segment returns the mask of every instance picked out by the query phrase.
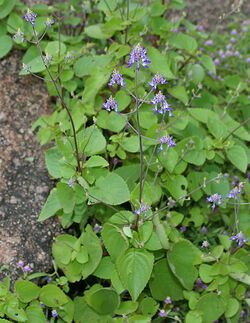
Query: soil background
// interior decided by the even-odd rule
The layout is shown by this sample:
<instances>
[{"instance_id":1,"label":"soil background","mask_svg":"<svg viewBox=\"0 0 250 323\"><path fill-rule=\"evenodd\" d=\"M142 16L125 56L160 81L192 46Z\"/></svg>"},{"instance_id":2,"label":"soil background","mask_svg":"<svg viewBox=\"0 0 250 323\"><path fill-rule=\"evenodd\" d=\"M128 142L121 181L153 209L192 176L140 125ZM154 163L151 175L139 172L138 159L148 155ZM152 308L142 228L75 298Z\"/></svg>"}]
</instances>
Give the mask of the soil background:
<instances>
[{"instance_id":1,"label":"soil background","mask_svg":"<svg viewBox=\"0 0 250 323\"><path fill-rule=\"evenodd\" d=\"M0 174L1 178L0 187L0 277L10 272L13 280L20 276L21 272L16 267L17 260L22 260L32 266L35 271L49 271L51 267L51 245L53 237L60 231L60 226L55 218L42 224L38 223L37 219L41 209L53 184L48 175L44 165L43 152L31 130L32 123L42 114L48 114L52 112L51 104L44 84L39 80L31 76L27 77L19 77L22 53L15 50L0 62ZM187 14L188 18L195 23L204 25L208 30L212 30L215 26L223 26L232 14L238 14L250 18L250 1L230 0L187 0L187 7L184 12L178 12L178 15ZM25 0L27 6L39 3L55 4L56 1Z\"/></svg>"}]
</instances>

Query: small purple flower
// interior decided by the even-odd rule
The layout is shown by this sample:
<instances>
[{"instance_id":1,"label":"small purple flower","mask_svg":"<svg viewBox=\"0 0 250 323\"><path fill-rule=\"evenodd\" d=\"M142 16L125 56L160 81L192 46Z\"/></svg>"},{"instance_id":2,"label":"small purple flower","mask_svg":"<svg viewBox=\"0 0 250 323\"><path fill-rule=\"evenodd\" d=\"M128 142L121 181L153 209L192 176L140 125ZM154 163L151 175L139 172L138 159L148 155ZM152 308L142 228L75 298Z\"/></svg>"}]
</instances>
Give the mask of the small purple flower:
<instances>
[{"instance_id":1,"label":"small purple flower","mask_svg":"<svg viewBox=\"0 0 250 323\"><path fill-rule=\"evenodd\" d=\"M205 41L204 45L207 46L212 46L213 44L213 40L209 39Z\"/></svg>"},{"instance_id":2,"label":"small purple flower","mask_svg":"<svg viewBox=\"0 0 250 323\"><path fill-rule=\"evenodd\" d=\"M118 105L116 100L111 96L110 96L103 105L103 108L108 111L111 112L109 111L115 110L113 111L118 112Z\"/></svg>"},{"instance_id":3,"label":"small purple flower","mask_svg":"<svg viewBox=\"0 0 250 323\"><path fill-rule=\"evenodd\" d=\"M166 317L167 315L166 311L164 309L160 309L158 313L158 316L161 317Z\"/></svg>"},{"instance_id":4,"label":"small purple flower","mask_svg":"<svg viewBox=\"0 0 250 323\"><path fill-rule=\"evenodd\" d=\"M244 244L245 243L249 242L248 241L248 239L244 236L242 232L240 231L239 233L235 235L230 237L230 240L235 241L236 241L239 248L241 248Z\"/></svg>"},{"instance_id":5,"label":"small purple flower","mask_svg":"<svg viewBox=\"0 0 250 323\"><path fill-rule=\"evenodd\" d=\"M170 298L169 296L165 298L164 303L168 305L173 303L172 302L171 296Z\"/></svg>"},{"instance_id":6,"label":"small purple flower","mask_svg":"<svg viewBox=\"0 0 250 323\"><path fill-rule=\"evenodd\" d=\"M187 227L185 226L181 226L179 230L181 230L179 231L183 233L187 231Z\"/></svg>"},{"instance_id":7,"label":"small purple flower","mask_svg":"<svg viewBox=\"0 0 250 323\"><path fill-rule=\"evenodd\" d=\"M93 229L95 233L97 233L101 232L102 228L102 226L96 223L97 224L95 224Z\"/></svg>"},{"instance_id":8,"label":"small purple flower","mask_svg":"<svg viewBox=\"0 0 250 323\"><path fill-rule=\"evenodd\" d=\"M232 43L231 45L230 43L226 45L226 49L229 50L232 48Z\"/></svg>"},{"instance_id":9,"label":"small purple flower","mask_svg":"<svg viewBox=\"0 0 250 323\"><path fill-rule=\"evenodd\" d=\"M162 93L160 90L154 97L151 101L151 104L154 104L154 112L157 113L161 114L165 114L165 112L167 112L169 113L169 117L171 117L173 116L172 111L172 109L168 103L167 104L166 98ZM159 104L159 109L158 107Z\"/></svg>"},{"instance_id":10,"label":"small purple flower","mask_svg":"<svg viewBox=\"0 0 250 323\"><path fill-rule=\"evenodd\" d=\"M127 86L125 84L125 82L122 75L119 71L115 69L112 74L110 82L107 84L112 87L116 84L121 86L123 87Z\"/></svg>"},{"instance_id":11,"label":"small purple flower","mask_svg":"<svg viewBox=\"0 0 250 323\"><path fill-rule=\"evenodd\" d=\"M53 18L49 18L49 16L45 22L46 27L48 28L52 27L55 23L55 20Z\"/></svg>"},{"instance_id":12,"label":"small purple flower","mask_svg":"<svg viewBox=\"0 0 250 323\"><path fill-rule=\"evenodd\" d=\"M156 73L149 84L153 90L156 90L158 84L167 84L167 82L163 77L163 76L158 73L157 74Z\"/></svg>"},{"instance_id":13,"label":"small purple flower","mask_svg":"<svg viewBox=\"0 0 250 323\"><path fill-rule=\"evenodd\" d=\"M214 210L216 206L216 202L219 205L223 204L222 203L222 196L220 194L216 193L207 198L207 201L211 203L212 203L212 209Z\"/></svg>"},{"instance_id":14,"label":"small purple flower","mask_svg":"<svg viewBox=\"0 0 250 323\"><path fill-rule=\"evenodd\" d=\"M220 63L220 60L216 58L215 60L214 58L214 63L217 67Z\"/></svg>"},{"instance_id":15,"label":"small purple flower","mask_svg":"<svg viewBox=\"0 0 250 323\"><path fill-rule=\"evenodd\" d=\"M51 314L53 318L57 318L58 316L58 314L56 310L52 310Z\"/></svg>"},{"instance_id":16,"label":"small purple flower","mask_svg":"<svg viewBox=\"0 0 250 323\"><path fill-rule=\"evenodd\" d=\"M204 26L202 25L197 25L196 29L201 32L205 30Z\"/></svg>"},{"instance_id":17,"label":"small purple flower","mask_svg":"<svg viewBox=\"0 0 250 323\"><path fill-rule=\"evenodd\" d=\"M134 211L134 214L137 215L144 214L148 211L150 210L150 206L146 205L148 204L141 203L140 207Z\"/></svg>"},{"instance_id":18,"label":"small purple flower","mask_svg":"<svg viewBox=\"0 0 250 323\"><path fill-rule=\"evenodd\" d=\"M239 57L240 55L239 51L235 51L234 54L235 57Z\"/></svg>"},{"instance_id":19,"label":"small purple flower","mask_svg":"<svg viewBox=\"0 0 250 323\"><path fill-rule=\"evenodd\" d=\"M32 271L31 267L28 265L27 265L23 267L23 271L26 273L28 273Z\"/></svg>"},{"instance_id":20,"label":"small purple flower","mask_svg":"<svg viewBox=\"0 0 250 323\"><path fill-rule=\"evenodd\" d=\"M245 33L248 31L248 27L244 26L242 28L242 32Z\"/></svg>"},{"instance_id":21,"label":"small purple flower","mask_svg":"<svg viewBox=\"0 0 250 323\"><path fill-rule=\"evenodd\" d=\"M228 50L225 52L225 56L228 57L232 56L233 55L232 51Z\"/></svg>"},{"instance_id":22,"label":"small purple flower","mask_svg":"<svg viewBox=\"0 0 250 323\"><path fill-rule=\"evenodd\" d=\"M75 184L75 180L74 179L70 179L69 181L68 179L67 185L71 188L73 188Z\"/></svg>"},{"instance_id":23,"label":"small purple flower","mask_svg":"<svg viewBox=\"0 0 250 323\"><path fill-rule=\"evenodd\" d=\"M35 23L35 22L37 15L29 9L28 9L23 18L28 22L34 27Z\"/></svg>"},{"instance_id":24,"label":"small purple flower","mask_svg":"<svg viewBox=\"0 0 250 323\"><path fill-rule=\"evenodd\" d=\"M231 37L230 40L231 43L235 43L236 41L237 40L233 37Z\"/></svg>"},{"instance_id":25,"label":"small purple flower","mask_svg":"<svg viewBox=\"0 0 250 323\"><path fill-rule=\"evenodd\" d=\"M167 144L168 148L170 148L176 146L176 142L174 140L172 136L167 135L160 138L160 144L161 142L159 149L161 152L163 149L163 145L166 144Z\"/></svg>"},{"instance_id":26,"label":"small purple flower","mask_svg":"<svg viewBox=\"0 0 250 323\"><path fill-rule=\"evenodd\" d=\"M224 60L226 56L225 55L224 51L223 50L219 50L218 54L222 60Z\"/></svg>"},{"instance_id":27,"label":"small purple flower","mask_svg":"<svg viewBox=\"0 0 250 323\"><path fill-rule=\"evenodd\" d=\"M45 279L47 283L50 283L52 280L52 278L48 276L46 276Z\"/></svg>"},{"instance_id":28,"label":"small purple flower","mask_svg":"<svg viewBox=\"0 0 250 323\"><path fill-rule=\"evenodd\" d=\"M142 45L138 44L132 50L130 54L129 63L128 61L127 67L130 68L135 62L136 66L136 67L137 72L140 68L140 62L143 67L147 68L150 63L150 61L148 57L147 56L147 49L140 46Z\"/></svg>"},{"instance_id":29,"label":"small purple flower","mask_svg":"<svg viewBox=\"0 0 250 323\"><path fill-rule=\"evenodd\" d=\"M205 284L204 283L200 278L198 278L195 283L195 287L198 289L203 289L203 290L207 288L208 286Z\"/></svg>"},{"instance_id":30,"label":"small purple flower","mask_svg":"<svg viewBox=\"0 0 250 323\"><path fill-rule=\"evenodd\" d=\"M238 200L238 195L240 195L241 194L244 187L244 183L242 182L240 182L237 187L236 185L229 193L228 195L227 193L227 197L228 199L233 198L234 200Z\"/></svg>"},{"instance_id":31,"label":"small purple flower","mask_svg":"<svg viewBox=\"0 0 250 323\"><path fill-rule=\"evenodd\" d=\"M24 267L24 262L21 260L19 260L16 265L17 267L22 268Z\"/></svg>"},{"instance_id":32,"label":"small purple flower","mask_svg":"<svg viewBox=\"0 0 250 323\"><path fill-rule=\"evenodd\" d=\"M207 228L204 226L202 226L201 231L202 234L205 235L206 235L207 231Z\"/></svg>"},{"instance_id":33,"label":"small purple flower","mask_svg":"<svg viewBox=\"0 0 250 323\"><path fill-rule=\"evenodd\" d=\"M246 63L250 64L250 57L249 57L247 58L246 59Z\"/></svg>"},{"instance_id":34,"label":"small purple flower","mask_svg":"<svg viewBox=\"0 0 250 323\"><path fill-rule=\"evenodd\" d=\"M231 35L237 35L238 33L236 29L234 29L231 31Z\"/></svg>"}]
</instances>

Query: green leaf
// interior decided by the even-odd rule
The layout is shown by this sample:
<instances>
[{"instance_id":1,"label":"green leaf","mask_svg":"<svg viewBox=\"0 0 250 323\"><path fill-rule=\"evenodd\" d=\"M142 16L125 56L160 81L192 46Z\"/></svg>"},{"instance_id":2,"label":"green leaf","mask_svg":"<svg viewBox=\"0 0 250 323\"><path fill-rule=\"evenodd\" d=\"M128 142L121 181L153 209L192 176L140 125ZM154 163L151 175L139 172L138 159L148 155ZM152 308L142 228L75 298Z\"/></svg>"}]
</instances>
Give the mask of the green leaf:
<instances>
[{"instance_id":1,"label":"green leaf","mask_svg":"<svg viewBox=\"0 0 250 323\"><path fill-rule=\"evenodd\" d=\"M105 167L109 166L109 164L103 157L95 155L95 156L90 157L85 164L85 167L91 167L89 168L96 167Z\"/></svg>"},{"instance_id":2,"label":"green leaf","mask_svg":"<svg viewBox=\"0 0 250 323\"><path fill-rule=\"evenodd\" d=\"M121 229L116 226L112 224L105 223L102 230L102 236L105 247L110 255L112 260L114 261L123 253L129 248L129 243L126 237Z\"/></svg>"},{"instance_id":3,"label":"green leaf","mask_svg":"<svg viewBox=\"0 0 250 323\"><path fill-rule=\"evenodd\" d=\"M230 277L234 278L233 279L243 283L249 286L250 286L250 275L248 275L244 273L230 273Z\"/></svg>"},{"instance_id":4,"label":"green leaf","mask_svg":"<svg viewBox=\"0 0 250 323\"><path fill-rule=\"evenodd\" d=\"M88 225L85 230L86 231L82 233L81 238L82 243L86 248L88 251L89 258L87 263L83 264L82 274L82 278L85 279L95 271L99 264L102 258L102 249L100 241L96 235L93 231L90 225Z\"/></svg>"},{"instance_id":5,"label":"green leaf","mask_svg":"<svg viewBox=\"0 0 250 323\"><path fill-rule=\"evenodd\" d=\"M170 38L170 43L174 46L179 49L183 49L187 51L189 53L194 53L196 50L198 46L198 45L195 39L192 37L188 35L186 35L182 33L177 33L179 34L173 34Z\"/></svg>"},{"instance_id":6,"label":"green leaf","mask_svg":"<svg viewBox=\"0 0 250 323\"><path fill-rule=\"evenodd\" d=\"M69 187L66 183L58 183L57 186L57 195L59 202L65 213L70 213L73 211L75 204L75 193L73 189Z\"/></svg>"},{"instance_id":7,"label":"green leaf","mask_svg":"<svg viewBox=\"0 0 250 323\"><path fill-rule=\"evenodd\" d=\"M246 153L243 147L235 145L227 150L226 151L226 155L230 162L237 168L244 173L246 172L248 163L248 158Z\"/></svg>"},{"instance_id":8,"label":"green leaf","mask_svg":"<svg viewBox=\"0 0 250 323\"><path fill-rule=\"evenodd\" d=\"M88 305L92 308L98 313L102 315L113 314L115 310L119 307L120 301L120 299L117 293L114 289L110 288L101 288L94 292L87 295L86 296L86 300Z\"/></svg>"},{"instance_id":9,"label":"green leaf","mask_svg":"<svg viewBox=\"0 0 250 323\"><path fill-rule=\"evenodd\" d=\"M107 39L111 37L112 35L112 31L108 32L105 28L104 30L104 24L98 24L94 25L86 27L84 31L87 36L91 38L103 40L103 39Z\"/></svg>"},{"instance_id":10,"label":"green leaf","mask_svg":"<svg viewBox=\"0 0 250 323\"><path fill-rule=\"evenodd\" d=\"M5 35L0 37L0 59L7 55L10 51L12 48L12 40L10 36Z\"/></svg>"},{"instance_id":11,"label":"green leaf","mask_svg":"<svg viewBox=\"0 0 250 323\"><path fill-rule=\"evenodd\" d=\"M208 121L207 126L210 132L215 138L222 139L228 134L228 132L227 128L222 121L218 118L216 118L208 117Z\"/></svg>"},{"instance_id":12,"label":"green leaf","mask_svg":"<svg viewBox=\"0 0 250 323\"><path fill-rule=\"evenodd\" d=\"M47 284L49 285L46 285L41 288L40 297L40 301L47 306L52 307L58 307L67 303L68 302L68 298L67 297L60 288L55 285L51 284Z\"/></svg>"},{"instance_id":13,"label":"green leaf","mask_svg":"<svg viewBox=\"0 0 250 323\"><path fill-rule=\"evenodd\" d=\"M180 100L180 101L186 105L187 104L189 100L188 95L184 86L180 85L177 86L169 89L168 88L168 92L174 97Z\"/></svg>"},{"instance_id":14,"label":"green leaf","mask_svg":"<svg viewBox=\"0 0 250 323\"><path fill-rule=\"evenodd\" d=\"M95 276L102 279L111 279L112 273L115 268L114 269L114 264L111 260L111 257L107 256L106 256L102 258L100 263L99 264L97 268L93 274Z\"/></svg>"},{"instance_id":15,"label":"green leaf","mask_svg":"<svg viewBox=\"0 0 250 323\"><path fill-rule=\"evenodd\" d=\"M110 113L109 113L106 111L103 110L99 112L97 119L97 125L102 128L105 129L109 130L113 132L119 132L125 127L126 123L126 117L122 117L122 116L113 111Z\"/></svg>"},{"instance_id":16,"label":"green leaf","mask_svg":"<svg viewBox=\"0 0 250 323\"><path fill-rule=\"evenodd\" d=\"M157 184L153 185L149 182L145 182L144 187L143 195L143 199L145 204L150 205L157 203L160 200L162 193L161 187L158 185ZM131 200L134 205L138 204L139 202L139 197L140 187L139 182L137 185L131 193Z\"/></svg>"},{"instance_id":17,"label":"green leaf","mask_svg":"<svg viewBox=\"0 0 250 323\"><path fill-rule=\"evenodd\" d=\"M208 55L203 55L200 57L200 61L201 63L206 69L214 74L216 74L216 69L213 59Z\"/></svg>"},{"instance_id":18,"label":"green leaf","mask_svg":"<svg viewBox=\"0 0 250 323\"><path fill-rule=\"evenodd\" d=\"M61 153L59 151L56 147L52 147L45 152L45 160L46 166L50 175L55 178L60 178L61 176L60 165L59 161L62 157Z\"/></svg>"},{"instance_id":19,"label":"green leaf","mask_svg":"<svg viewBox=\"0 0 250 323\"><path fill-rule=\"evenodd\" d=\"M0 19L3 19L4 18L11 12L14 7L16 3L16 0L5 0L0 6Z\"/></svg>"},{"instance_id":20,"label":"green leaf","mask_svg":"<svg viewBox=\"0 0 250 323\"><path fill-rule=\"evenodd\" d=\"M189 66L188 65L187 72L188 78L194 82L197 85L202 82L205 76L205 73L203 67L199 64L194 64Z\"/></svg>"},{"instance_id":21,"label":"green leaf","mask_svg":"<svg viewBox=\"0 0 250 323\"><path fill-rule=\"evenodd\" d=\"M76 76L81 77L89 75L91 75L96 68L103 68L107 66L111 61L113 56L109 55L95 55L93 56L84 56L77 60L74 65L74 69Z\"/></svg>"},{"instance_id":22,"label":"green leaf","mask_svg":"<svg viewBox=\"0 0 250 323\"><path fill-rule=\"evenodd\" d=\"M234 316L238 311L240 307L240 304L237 299L233 298L231 298L227 300L227 303L225 313L225 317L229 318Z\"/></svg>"},{"instance_id":23,"label":"green leaf","mask_svg":"<svg viewBox=\"0 0 250 323\"><path fill-rule=\"evenodd\" d=\"M186 316L185 319L185 323L202 323L202 316L200 312L196 311L189 311Z\"/></svg>"},{"instance_id":24,"label":"green leaf","mask_svg":"<svg viewBox=\"0 0 250 323\"><path fill-rule=\"evenodd\" d=\"M224 313L225 307L223 302L219 296L215 294L211 293L210 293L201 297L198 301L197 306L196 304L196 309L202 313L202 323L210 323L220 318L220 316Z\"/></svg>"},{"instance_id":25,"label":"green leaf","mask_svg":"<svg viewBox=\"0 0 250 323\"><path fill-rule=\"evenodd\" d=\"M168 176L165 183L165 187L166 187L173 197L175 200L179 199L187 194L187 187L188 183L186 178L184 176L180 175L170 175L172 176Z\"/></svg>"},{"instance_id":26,"label":"green leaf","mask_svg":"<svg viewBox=\"0 0 250 323\"><path fill-rule=\"evenodd\" d=\"M154 259L154 255L142 249L129 249L121 256L117 260L116 265L118 273L123 285L129 292L131 296L133 301L136 301L139 296L145 287L150 278L153 267Z\"/></svg>"},{"instance_id":27,"label":"green leaf","mask_svg":"<svg viewBox=\"0 0 250 323\"><path fill-rule=\"evenodd\" d=\"M178 279L185 289L192 290L194 283L198 276L198 272L194 265L201 263L201 253L192 243L187 240L181 240L174 244L172 248L168 253L168 262L171 269L173 273Z\"/></svg>"},{"instance_id":28,"label":"green leaf","mask_svg":"<svg viewBox=\"0 0 250 323\"><path fill-rule=\"evenodd\" d=\"M175 77L171 70L167 60L166 56L160 53L158 49L151 47L149 47L148 50L148 55L151 61L151 63L149 66L150 71L154 73L160 73L164 76L169 79L174 79Z\"/></svg>"},{"instance_id":29,"label":"green leaf","mask_svg":"<svg viewBox=\"0 0 250 323\"><path fill-rule=\"evenodd\" d=\"M15 288L18 298L24 303L28 303L35 299L39 296L40 292L40 287L31 282L22 280L20 280L15 283Z\"/></svg>"},{"instance_id":30,"label":"green leaf","mask_svg":"<svg viewBox=\"0 0 250 323\"><path fill-rule=\"evenodd\" d=\"M122 301L119 308L115 310L115 314L121 315L124 314L128 314L132 313L136 311L138 307L138 302L128 301L124 301L123 303Z\"/></svg>"},{"instance_id":31,"label":"green leaf","mask_svg":"<svg viewBox=\"0 0 250 323\"><path fill-rule=\"evenodd\" d=\"M101 131L94 125L91 126L86 128L81 134L81 136L83 139L81 142L81 146L80 146L86 156L91 156L103 152L106 146L106 140Z\"/></svg>"},{"instance_id":32,"label":"green leaf","mask_svg":"<svg viewBox=\"0 0 250 323\"><path fill-rule=\"evenodd\" d=\"M151 279L149 282L150 291L151 291L153 297L157 300L164 301L167 296L170 296L173 301L177 301L183 299L183 294L182 292L183 288L176 277L174 275L170 269L168 264L166 258L164 258L156 263L154 266Z\"/></svg>"},{"instance_id":33,"label":"green leaf","mask_svg":"<svg viewBox=\"0 0 250 323\"><path fill-rule=\"evenodd\" d=\"M47 323L47 320L43 312L43 308L42 310L41 305L39 302L32 302L26 309L26 313L28 318L28 322L45 323ZM1 320L0 322L1 323Z\"/></svg>"},{"instance_id":34,"label":"green leaf","mask_svg":"<svg viewBox=\"0 0 250 323\"><path fill-rule=\"evenodd\" d=\"M66 52L66 47L64 43L62 42L59 43L59 41L51 41L53 42L48 42L46 47L44 51L53 57L57 58L60 52L60 57L64 56L64 55Z\"/></svg>"},{"instance_id":35,"label":"green leaf","mask_svg":"<svg viewBox=\"0 0 250 323\"><path fill-rule=\"evenodd\" d=\"M118 205L123 203L129 200L130 198L130 193L127 185L123 179L118 175L114 173L109 173L104 177L102 177L98 178L96 182L94 187L90 188L89 192L92 199L92 197L97 199L98 200L110 205Z\"/></svg>"},{"instance_id":36,"label":"green leaf","mask_svg":"<svg viewBox=\"0 0 250 323\"><path fill-rule=\"evenodd\" d=\"M53 216L58 211L61 209L62 209L57 193L57 189L55 188L53 189L52 189L48 197L46 202L43 207L38 219L38 221L44 221L49 218Z\"/></svg>"}]
</instances>

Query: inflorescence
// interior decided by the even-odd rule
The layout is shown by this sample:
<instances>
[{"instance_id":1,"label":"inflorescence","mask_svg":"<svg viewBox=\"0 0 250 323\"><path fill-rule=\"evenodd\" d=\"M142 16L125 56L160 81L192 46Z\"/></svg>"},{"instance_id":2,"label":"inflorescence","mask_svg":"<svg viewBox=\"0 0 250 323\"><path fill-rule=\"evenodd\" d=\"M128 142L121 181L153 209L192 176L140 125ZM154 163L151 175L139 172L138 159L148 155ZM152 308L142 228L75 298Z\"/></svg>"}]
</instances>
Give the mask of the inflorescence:
<instances>
[{"instance_id":1,"label":"inflorescence","mask_svg":"<svg viewBox=\"0 0 250 323\"><path fill-rule=\"evenodd\" d=\"M145 68L147 68L150 63L150 61L148 57L147 56L147 49L140 46L142 45L138 44L132 50L130 54L130 57L127 66L129 68L134 64L136 64L136 70L138 71L140 68L140 64Z\"/></svg>"},{"instance_id":2,"label":"inflorescence","mask_svg":"<svg viewBox=\"0 0 250 323\"><path fill-rule=\"evenodd\" d=\"M154 104L154 111L155 113L164 114L167 112L169 113L169 117L173 117L172 109L168 103L165 96L163 95L161 91L159 91L154 97L151 101L152 104Z\"/></svg>"},{"instance_id":3,"label":"inflorescence","mask_svg":"<svg viewBox=\"0 0 250 323\"><path fill-rule=\"evenodd\" d=\"M23 18L28 22L34 27L37 15L32 11L29 9L28 9Z\"/></svg>"}]
</instances>

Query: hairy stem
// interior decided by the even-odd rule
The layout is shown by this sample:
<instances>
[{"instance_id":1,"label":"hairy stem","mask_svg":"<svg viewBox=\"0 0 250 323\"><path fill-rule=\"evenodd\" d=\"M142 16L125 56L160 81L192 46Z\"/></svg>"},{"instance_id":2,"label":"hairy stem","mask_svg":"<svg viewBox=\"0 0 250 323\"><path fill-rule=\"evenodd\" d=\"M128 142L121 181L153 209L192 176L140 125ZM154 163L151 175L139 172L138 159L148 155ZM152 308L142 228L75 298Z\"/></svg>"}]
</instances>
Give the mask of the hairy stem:
<instances>
[{"instance_id":1,"label":"hairy stem","mask_svg":"<svg viewBox=\"0 0 250 323\"><path fill-rule=\"evenodd\" d=\"M53 77L47 64L43 56L42 50L40 44L36 35L36 32L33 26L33 33L36 40L36 45L38 49L43 63L48 73L51 80L52 81L57 94L63 107L67 112L72 128L74 141L76 158L77 162L77 171L81 172L80 156L79 153L78 146L77 142L76 131L73 119L71 113L69 109L65 103L61 93L56 82Z\"/></svg>"}]
</instances>

